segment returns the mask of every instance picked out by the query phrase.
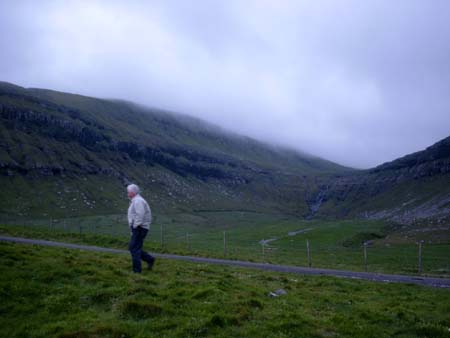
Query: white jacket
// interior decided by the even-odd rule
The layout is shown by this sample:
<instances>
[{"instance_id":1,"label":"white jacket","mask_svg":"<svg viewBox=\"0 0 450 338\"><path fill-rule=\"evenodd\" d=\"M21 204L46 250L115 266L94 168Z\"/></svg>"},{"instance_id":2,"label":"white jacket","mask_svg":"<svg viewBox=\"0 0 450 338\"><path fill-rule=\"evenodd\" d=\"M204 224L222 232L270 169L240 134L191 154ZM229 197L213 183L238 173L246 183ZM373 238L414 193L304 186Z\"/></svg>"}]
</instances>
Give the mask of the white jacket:
<instances>
[{"instance_id":1,"label":"white jacket","mask_svg":"<svg viewBox=\"0 0 450 338\"><path fill-rule=\"evenodd\" d=\"M130 205L128 209L128 222L130 227L135 228L139 226L144 228L149 229L152 221L152 217L151 210L147 202L140 195L136 195L130 202Z\"/></svg>"}]
</instances>

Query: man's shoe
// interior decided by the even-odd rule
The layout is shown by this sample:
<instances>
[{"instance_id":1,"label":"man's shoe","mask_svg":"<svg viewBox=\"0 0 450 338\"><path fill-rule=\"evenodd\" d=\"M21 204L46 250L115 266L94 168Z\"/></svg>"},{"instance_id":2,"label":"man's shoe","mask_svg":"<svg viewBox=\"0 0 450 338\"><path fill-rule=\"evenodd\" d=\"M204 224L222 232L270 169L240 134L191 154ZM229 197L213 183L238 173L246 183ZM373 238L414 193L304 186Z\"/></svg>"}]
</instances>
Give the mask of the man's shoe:
<instances>
[{"instance_id":1,"label":"man's shoe","mask_svg":"<svg viewBox=\"0 0 450 338\"><path fill-rule=\"evenodd\" d=\"M152 270L153 268L153 266L155 262L155 258L153 258L149 264L148 262L148 270Z\"/></svg>"}]
</instances>

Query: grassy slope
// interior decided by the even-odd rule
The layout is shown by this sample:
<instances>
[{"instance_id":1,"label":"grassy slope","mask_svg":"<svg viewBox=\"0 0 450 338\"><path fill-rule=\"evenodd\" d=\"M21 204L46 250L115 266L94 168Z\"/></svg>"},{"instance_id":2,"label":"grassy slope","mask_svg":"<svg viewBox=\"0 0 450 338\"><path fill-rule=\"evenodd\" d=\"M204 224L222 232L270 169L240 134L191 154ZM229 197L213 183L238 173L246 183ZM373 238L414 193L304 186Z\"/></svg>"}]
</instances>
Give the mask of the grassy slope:
<instances>
[{"instance_id":1,"label":"grassy slope","mask_svg":"<svg viewBox=\"0 0 450 338\"><path fill-rule=\"evenodd\" d=\"M346 211L347 215L357 217L363 216L365 211L369 211L369 215L384 210L388 211L395 210L397 214L407 213L412 208L418 207L423 204L434 199L438 202L440 198L445 198L450 196L450 173L417 179L406 180L394 184L390 180L396 173L386 173L383 178L383 173L379 173L375 179L368 178L364 185L349 188L341 198L333 196L322 205L318 214L323 217L336 215L336 210ZM373 193L377 190L383 190L378 193ZM385 178L386 182L382 182Z\"/></svg>"},{"instance_id":2,"label":"grassy slope","mask_svg":"<svg viewBox=\"0 0 450 338\"><path fill-rule=\"evenodd\" d=\"M0 304L0 336L9 337L260 337L332 337L336 336L355 337L448 337L450 324L450 291L409 285L395 284L391 285L326 277L310 277L286 274L267 273L258 271L163 260L159 260L154 271L136 275L130 273L129 257L13 244L0 243L0 287L2 300ZM268 292L284 287L288 294L277 298L268 298Z\"/></svg>"},{"instance_id":3,"label":"grassy slope","mask_svg":"<svg viewBox=\"0 0 450 338\"><path fill-rule=\"evenodd\" d=\"M45 126L37 127L31 123L27 128L21 128L22 122L5 120L0 123L0 160L3 165L17 164L30 170L29 174L15 179L9 176L0 176L0 182L5 188L0 193L0 213L39 216L46 214L56 216L90 215L119 212L122 206L118 192L128 180L138 182L146 191L151 191L150 202L160 210L225 209L269 210L295 213L305 215L309 212L305 197L316 189L312 176L347 172L348 169L327 161L287 149L270 146L243 136L233 134L194 118L137 106L126 102L99 99L47 90L27 89L0 82L0 104L41 113L86 128L115 142L132 142L161 151L167 159L188 170L191 166L218 170L230 176L226 179L206 177L197 177L191 173L183 176L160 163L146 164L139 158L130 158L129 154L109 150L110 143L103 141L91 147L83 146L72 138L64 139L65 131L60 128L52 129ZM36 175L33 168L44 166L68 169L65 175ZM17 199L14 188L17 183L13 180L19 181L20 191L30 191L26 199ZM110 171L111 175L97 174L86 174L90 167ZM96 201L93 206L85 203L81 193L89 195L89 201ZM95 196L91 196L99 184L103 189ZM185 155L170 153L174 149ZM187 154L194 154L194 159L189 159Z\"/></svg>"},{"instance_id":4,"label":"grassy slope","mask_svg":"<svg viewBox=\"0 0 450 338\"><path fill-rule=\"evenodd\" d=\"M447 137L423 150L381 165L372 169L351 174L330 189L325 202L319 211L319 215L335 215L338 209L348 216L360 216L368 212L369 216L378 214L391 217L404 223L410 223L415 219L424 219L433 218L443 220L449 225L448 210L443 210L443 204L440 212L438 206L441 200L444 205L450 199L450 163L450 137Z\"/></svg>"}]
</instances>

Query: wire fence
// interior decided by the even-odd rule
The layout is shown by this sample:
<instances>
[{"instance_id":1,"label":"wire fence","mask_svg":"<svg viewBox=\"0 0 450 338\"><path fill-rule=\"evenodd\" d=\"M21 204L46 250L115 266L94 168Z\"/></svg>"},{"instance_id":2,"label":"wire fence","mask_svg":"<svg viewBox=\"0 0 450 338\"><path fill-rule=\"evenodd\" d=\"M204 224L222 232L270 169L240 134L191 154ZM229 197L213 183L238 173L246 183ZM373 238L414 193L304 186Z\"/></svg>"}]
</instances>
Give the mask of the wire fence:
<instances>
[{"instance_id":1,"label":"wire fence","mask_svg":"<svg viewBox=\"0 0 450 338\"><path fill-rule=\"evenodd\" d=\"M186 230L181 227L167 226L160 224L153 224L146 240L146 248L153 251L222 258L288 265L361 271L415 274L450 275L450 244L431 244L420 241L414 243L400 244L391 244L372 242L367 242L346 247L341 243L325 244L318 240L309 239L307 234L302 233L276 238L258 238L247 233L243 234L239 229L217 230ZM57 234L69 234L74 237L85 235L101 235L120 238L126 241L130 235L129 229L126 225L126 218L122 215L113 215L106 218L102 217L59 219L21 220L2 218L0 224L13 226L18 225Z\"/></svg>"}]
</instances>

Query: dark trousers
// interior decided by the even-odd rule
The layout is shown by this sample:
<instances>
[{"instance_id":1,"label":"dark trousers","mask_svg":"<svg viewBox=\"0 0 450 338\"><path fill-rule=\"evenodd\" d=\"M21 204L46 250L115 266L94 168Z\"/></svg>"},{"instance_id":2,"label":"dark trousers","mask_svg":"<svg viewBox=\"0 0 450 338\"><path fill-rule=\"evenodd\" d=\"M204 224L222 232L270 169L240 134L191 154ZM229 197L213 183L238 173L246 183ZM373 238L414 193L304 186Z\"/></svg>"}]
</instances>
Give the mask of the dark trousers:
<instances>
[{"instance_id":1,"label":"dark trousers","mask_svg":"<svg viewBox=\"0 0 450 338\"><path fill-rule=\"evenodd\" d=\"M154 257L142 250L143 242L148 232L148 230L139 226L136 228L132 228L132 234L131 239L129 245L129 250L131 254L132 258L132 264L134 272L140 273L142 269L141 266L141 259L149 264L152 264L154 260Z\"/></svg>"}]
</instances>

